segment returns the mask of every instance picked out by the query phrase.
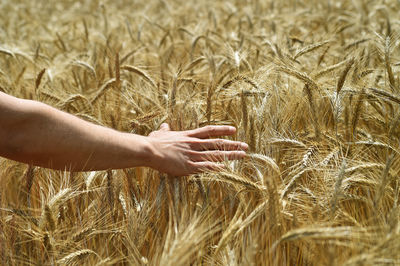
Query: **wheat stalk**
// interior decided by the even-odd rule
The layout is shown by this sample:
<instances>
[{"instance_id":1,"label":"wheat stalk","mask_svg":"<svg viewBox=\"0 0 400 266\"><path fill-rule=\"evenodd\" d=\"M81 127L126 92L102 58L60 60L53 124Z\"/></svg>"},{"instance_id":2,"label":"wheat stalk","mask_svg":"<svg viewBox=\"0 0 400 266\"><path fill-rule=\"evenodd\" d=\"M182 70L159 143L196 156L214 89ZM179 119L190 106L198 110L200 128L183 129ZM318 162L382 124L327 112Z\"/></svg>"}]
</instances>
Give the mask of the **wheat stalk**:
<instances>
[{"instance_id":1,"label":"wheat stalk","mask_svg":"<svg viewBox=\"0 0 400 266\"><path fill-rule=\"evenodd\" d=\"M299 171L298 173L291 177L290 181L289 182L285 187L281 193L281 200L291 191L298 180L302 175L310 171L311 170L307 168Z\"/></svg>"},{"instance_id":2,"label":"wheat stalk","mask_svg":"<svg viewBox=\"0 0 400 266\"><path fill-rule=\"evenodd\" d=\"M268 141L268 143L271 145L288 145L301 148L306 148L307 146L303 143L297 140L286 138L273 138Z\"/></svg>"},{"instance_id":3,"label":"wheat stalk","mask_svg":"<svg viewBox=\"0 0 400 266\"><path fill-rule=\"evenodd\" d=\"M389 171L392 166L393 160L394 160L394 156L392 155L387 158L387 159L385 167L382 173L381 181L374 199L374 205L377 210L380 206L381 201L384 194L385 189L390 180L389 177Z\"/></svg>"},{"instance_id":4,"label":"wheat stalk","mask_svg":"<svg viewBox=\"0 0 400 266\"><path fill-rule=\"evenodd\" d=\"M342 226L340 227L326 227L304 228L297 229L289 232L282 236L280 240L274 243L272 250L274 250L280 243L284 242L293 241L301 239L309 239L311 238L324 240L326 239L330 239L334 238L339 239L341 238L346 239L360 235L363 233L363 229L358 229L354 227L348 226Z\"/></svg>"},{"instance_id":5,"label":"wheat stalk","mask_svg":"<svg viewBox=\"0 0 400 266\"><path fill-rule=\"evenodd\" d=\"M346 162L345 159L342 163L341 167L336 179L334 191L331 201L331 217L333 218L334 215L337 209L337 205L338 199L342 194L342 184L345 177L346 169Z\"/></svg>"},{"instance_id":6,"label":"wheat stalk","mask_svg":"<svg viewBox=\"0 0 400 266\"><path fill-rule=\"evenodd\" d=\"M13 51L4 47L0 47L0 53L10 56L14 58L16 57Z\"/></svg>"},{"instance_id":7,"label":"wheat stalk","mask_svg":"<svg viewBox=\"0 0 400 266\"><path fill-rule=\"evenodd\" d=\"M44 208L41 220L41 226L43 229L47 227L49 231L54 231L56 227L56 224L54 220L52 212L49 206L49 205L46 204Z\"/></svg>"},{"instance_id":8,"label":"wheat stalk","mask_svg":"<svg viewBox=\"0 0 400 266\"><path fill-rule=\"evenodd\" d=\"M222 86L221 91L222 89L226 89L228 88L237 82L242 81L249 84L250 85L255 89L258 91L260 90L257 84L252 80L247 77L239 75L228 81Z\"/></svg>"},{"instance_id":9,"label":"wheat stalk","mask_svg":"<svg viewBox=\"0 0 400 266\"><path fill-rule=\"evenodd\" d=\"M385 40L385 48L384 57L385 62L386 70L388 74L389 81L390 87L392 90L392 91L396 89L395 79L394 76L392 68L390 62L390 52L391 40L389 36L387 36Z\"/></svg>"},{"instance_id":10,"label":"wheat stalk","mask_svg":"<svg viewBox=\"0 0 400 266\"><path fill-rule=\"evenodd\" d=\"M301 56L303 55L311 52L329 43L331 41L323 41L318 43L312 44L303 48L296 53L293 57L294 61L295 60Z\"/></svg>"},{"instance_id":11,"label":"wheat stalk","mask_svg":"<svg viewBox=\"0 0 400 266\"><path fill-rule=\"evenodd\" d=\"M248 157L254 160L258 160L262 162L267 164L269 166L279 175L281 174L280 168L279 167L273 158L269 157L268 156L256 153L250 153L252 154L248 154Z\"/></svg>"},{"instance_id":12,"label":"wheat stalk","mask_svg":"<svg viewBox=\"0 0 400 266\"><path fill-rule=\"evenodd\" d=\"M385 91L375 88L368 88L367 90L371 92L373 94L380 96L382 96L398 104L400 104L400 97L397 96Z\"/></svg>"},{"instance_id":13,"label":"wheat stalk","mask_svg":"<svg viewBox=\"0 0 400 266\"><path fill-rule=\"evenodd\" d=\"M338 63L325 68L316 73L314 76L315 79L319 79L319 78L332 72L339 68L343 65L349 62L350 61L344 60Z\"/></svg>"},{"instance_id":14,"label":"wheat stalk","mask_svg":"<svg viewBox=\"0 0 400 266\"><path fill-rule=\"evenodd\" d=\"M347 45L344 49L347 50L351 48L359 45L360 44L365 43L363 42L367 42L371 39L369 38L365 38L358 40L351 43Z\"/></svg>"},{"instance_id":15,"label":"wheat stalk","mask_svg":"<svg viewBox=\"0 0 400 266\"><path fill-rule=\"evenodd\" d=\"M241 96L241 103L242 117L243 127L245 132L247 132L248 125L248 121L249 117L247 109L248 109L247 104L246 98L242 91Z\"/></svg>"},{"instance_id":16,"label":"wheat stalk","mask_svg":"<svg viewBox=\"0 0 400 266\"><path fill-rule=\"evenodd\" d=\"M73 62L74 65L82 67L88 70L93 76L95 78L97 77L95 68L88 63L80 60L77 60Z\"/></svg>"},{"instance_id":17,"label":"wheat stalk","mask_svg":"<svg viewBox=\"0 0 400 266\"><path fill-rule=\"evenodd\" d=\"M43 76L46 70L44 67L38 74L35 81L35 91L37 91L39 87Z\"/></svg>"},{"instance_id":18,"label":"wheat stalk","mask_svg":"<svg viewBox=\"0 0 400 266\"><path fill-rule=\"evenodd\" d=\"M258 191L262 192L266 190L266 188L253 182L239 176L233 173L226 172L222 172L218 177L217 179L213 179L205 177L201 179L207 180L211 180L221 182L226 182L232 184L237 184L245 187L251 190Z\"/></svg>"},{"instance_id":19,"label":"wheat stalk","mask_svg":"<svg viewBox=\"0 0 400 266\"><path fill-rule=\"evenodd\" d=\"M340 92L343 87L345 80L349 71L351 67L354 63L354 58L351 58L347 63L345 68L341 74L337 84L336 91L336 92L338 96Z\"/></svg>"},{"instance_id":20,"label":"wheat stalk","mask_svg":"<svg viewBox=\"0 0 400 266\"><path fill-rule=\"evenodd\" d=\"M145 80L151 85L155 88L157 88L156 84L152 78L144 71L141 69L131 65L124 65L120 67L120 69L129 71L130 72L134 73L140 76Z\"/></svg>"},{"instance_id":21,"label":"wheat stalk","mask_svg":"<svg viewBox=\"0 0 400 266\"><path fill-rule=\"evenodd\" d=\"M25 177L26 181L27 195L27 203L28 207L31 207L31 188L34 180L35 172L35 167L31 165L29 165L27 171L26 169Z\"/></svg>"},{"instance_id":22,"label":"wheat stalk","mask_svg":"<svg viewBox=\"0 0 400 266\"><path fill-rule=\"evenodd\" d=\"M314 128L316 137L318 138L320 133L319 125L318 121L317 114L313 97L313 92L319 90L319 88L316 82L312 80L309 76L294 69L284 66L280 66L276 67L277 72L278 71L283 72L287 74L297 78L305 83L304 90L306 93L310 108L312 114L312 118L314 123Z\"/></svg>"},{"instance_id":23,"label":"wheat stalk","mask_svg":"<svg viewBox=\"0 0 400 266\"><path fill-rule=\"evenodd\" d=\"M357 134L356 129L358 122L360 116L362 111L362 106L365 96L365 90L363 89L360 94L357 100L357 102L354 113L353 115L351 132L352 140L353 141Z\"/></svg>"},{"instance_id":24,"label":"wheat stalk","mask_svg":"<svg viewBox=\"0 0 400 266\"><path fill-rule=\"evenodd\" d=\"M298 71L294 69L290 68L286 66L279 66L274 69L279 72L283 72L298 79L302 81L307 85L308 85L311 90L315 90L318 91L319 89L319 88L316 82L313 80L306 74Z\"/></svg>"},{"instance_id":25,"label":"wheat stalk","mask_svg":"<svg viewBox=\"0 0 400 266\"><path fill-rule=\"evenodd\" d=\"M103 84L95 96L90 101L93 106L99 99L102 95L104 95L108 88L112 87L115 84L116 80L114 77Z\"/></svg>"},{"instance_id":26,"label":"wheat stalk","mask_svg":"<svg viewBox=\"0 0 400 266\"><path fill-rule=\"evenodd\" d=\"M98 255L93 251L89 249L83 249L81 250L80 250L73 252L58 260L57 263L68 265L72 263L77 260L81 260L92 254L96 255L98 258Z\"/></svg>"},{"instance_id":27,"label":"wheat stalk","mask_svg":"<svg viewBox=\"0 0 400 266\"><path fill-rule=\"evenodd\" d=\"M351 167L345 169L345 175L351 175L357 172L361 172L365 170L370 171L376 169L383 169L385 165L384 164L376 163L362 163L364 164L359 164L355 166Z\"/></svg>"}]
</instances>

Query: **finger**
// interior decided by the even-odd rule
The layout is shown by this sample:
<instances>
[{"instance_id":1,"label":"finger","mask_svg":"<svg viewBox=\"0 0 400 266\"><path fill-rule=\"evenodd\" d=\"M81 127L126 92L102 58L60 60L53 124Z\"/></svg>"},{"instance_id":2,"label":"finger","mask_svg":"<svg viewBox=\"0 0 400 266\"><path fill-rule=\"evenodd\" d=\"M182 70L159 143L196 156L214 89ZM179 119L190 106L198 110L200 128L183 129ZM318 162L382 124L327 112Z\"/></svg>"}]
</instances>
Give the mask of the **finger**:
<instances>
[{"instance_id":1,"label":"finger","mask_svg":"<svg viewBox=\"0 0 400 266\"><path fill-rule=\"evenodd\" d=\"M231 126L206 126L204 127L187 131L187 135L190 137L194 137L203 139L205 138L222 136L226 136L235 134L236 130L236 128Z\"/></svg>"},{"instance_id":2,"label":"finger","mask_svg":"<svg viewBox=\"0 0 400 266\"><path fill-rule=\"evenodd\" d=\"M220 150L227 151L242 150L246 151L248 149L248 145L246 143L242 142L229 140L221 139L204 139L194 143L190 146L195 150L199 151L214 150Z\"/></svg>"},{"instance_id":3,"label":"finger","mask_svg":"<svg viewBox=\"0 0 400 266\"><path fill-rule=\"evenodd\" d=\"M163 123L160 125L160 129L158 130L163 131L170 131L170 127L168 123Z\"/></svg>"},{"instance_id":4,"label":"finger","mask_svg":"<svg viewBox=\"0 0 400 266\"><path fill-rule=\"evenodd\" d=\"M238 160L244 158L247 154L243 151L205 151L203 152L196 152L189 155L190 160L194 161L195 162L202 162L206 161L213 162L221 162L227 160Z\"/></svg>"},{"instance_id":5,"label":"finger","mask_svg":"<svg viewBox=\"0 0 400 266\"><path fill-rule=\"evenodd\" d=\"M225 169L227 169L225 165L220 163L208 162L195 162L192 167L194 173L200 173L208 170L209 171L221 171Z\"/></svg>"}]
</instances>

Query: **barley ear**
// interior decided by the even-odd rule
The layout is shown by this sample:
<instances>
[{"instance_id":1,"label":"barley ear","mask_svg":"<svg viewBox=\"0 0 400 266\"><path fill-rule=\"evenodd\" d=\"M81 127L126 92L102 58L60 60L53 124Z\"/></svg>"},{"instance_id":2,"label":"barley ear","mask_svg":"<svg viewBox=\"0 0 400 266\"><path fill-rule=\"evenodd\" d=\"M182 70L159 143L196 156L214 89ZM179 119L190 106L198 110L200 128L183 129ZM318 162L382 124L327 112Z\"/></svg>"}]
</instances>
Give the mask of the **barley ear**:
<instances>
[{"instance_id":1,"label":"barley ear","mask_svg":"<svg viewBox=\"0 0 400 266\"><path fill-rule=\"evenodd\" d=\"M27 192L27 203L28 207L31 207L31 188L33 183L35 172L34 174L35 168L35 167L31 165L29 165L27 170L25 173L26 184Z\"/></svg>"},{"instance_id":2,"label":"barley ear","mask_svg":"<svg viewBox=\"0 0 400 266\"><path fill-rule=\"evenodd\" d=\"M39 73L36 78L35 83L35 91L37 94L37 91L39 87L43 76L46 70L46 68L43 68Z\"/></svg>"},{"instance_id":3,"label":"barley ear","mask_svg":"<svg viewBox=\"0 0 400 266\"><path fill-rule=\"evenodd\" d=\"M43 211L41 219L41 228L43 229L48 228L46 229L52 232L55 230L56 226L51 209L50 209L49 205L46 204Z\"/></svg>"},{"instance_id":4,"label":"barley ear","mask_svg":"<svg viewBox=\"0 0 400 266\"><path fill-rule=\"evenodd\" d=\"M115 56L115 86L116 86L119 91L120 89L121 84L120 73L120 66L119 53L117 52Z\"/></svg>"},{"instance_id":5,"label":"barley ear","mask_svg":"<svg viewBox=\"0 0 400 266\"><path fill-rule=\"evenodd\" d=\"M333 217L337 209L337 204L338 200L342 195L342 183L345 176L346 164L346 160L343 160L341 167L336 180L335 185L334 192L331 201L331 219L335 218Z\"/></svg>"},{"instance_id":6,"label":"barley ear","mask_svg":"<svg viewBox=\"0 0 400 266\"><path fill-rule=\"evenodd\" d=\"M389 82L391 90L394 91L396 88L395 80L392 67L391 68L390 59L390 49L391 41L389 36L387 36L385 42L385 54L384 56L386 69L387 71Z\"/></svg>"},{"instance_id":7,"label":"barley ear","mask_svg":"<svg viewBox=\"0 0 400 266\"><path fill-rule=\"evenodd\" d=\"M247 132L248 122L248 110L246 97L243 91L242 90L241 97L241 104L242 114L243 128L245 132Z\"/></svg>"},{"instance_id":8,"label":"barley ear","mask_svg":"<svg viewBox=\"0 0 400 266\"><path fill-rule=\"evenodd\" d=\"M389 171L393 163L394 159L394 155L392 154L388 156L385 167L382 173L381 181L379 185L378 190L375 195L374 201L374 205L377 213L378 214L380 207L382 199L384 196L386 187L388 184L390 180L390 176Z\"/></svg>"},{"instance_id":9,"label":"barley ear","mask_svg":"<svg viewBox=\"0 0 400 266\"><path fill-rule=\"evenodd\" d=\"M340 92L343 87L344 84L348 73L351 67L354 63L354 58L351 58L347 63L345 68L341 74L339 79L337 83L336 92L338 96Z\"/></svg>"},{"instance_id":10,"label":"barley ear","mask_svg":"<svg viewBox=\"0 0 400 266\"><path fill-rule=\"evenodd\" d=\"M363 102L365 97L365 89L363 89L358 97L355 109L353 116L352 122L351 135L352 140L353 142L357 134L356 130L360 115L361 115Z\"/></svg>"}]
</instances>

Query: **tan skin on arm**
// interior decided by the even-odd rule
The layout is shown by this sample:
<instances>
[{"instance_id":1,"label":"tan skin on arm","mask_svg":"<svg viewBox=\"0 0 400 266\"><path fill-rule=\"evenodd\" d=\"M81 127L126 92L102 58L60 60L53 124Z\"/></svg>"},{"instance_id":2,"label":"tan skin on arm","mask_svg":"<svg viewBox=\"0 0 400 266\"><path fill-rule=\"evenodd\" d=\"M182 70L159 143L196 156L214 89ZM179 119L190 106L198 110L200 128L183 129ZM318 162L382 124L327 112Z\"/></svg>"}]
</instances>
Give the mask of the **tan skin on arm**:
<instances>
[{"instance_id":1,"label":"tan skin on arm","mask_svg":"<svg viewBox=\"0 0 400 266\"><path fill-rule=\"evenodd\" d=\"M146 166L171 175L182 176L200 172L209 169L217 169L224 166L219 162L226 160L242 159L246 155L245 151L248 147L246 143L220 139L214 139L214 137L233 135L237 129L229 126L211 126L185 131L171 131L167 124L163 124L159 130L153 132L147 137L134 134L125 133L93 124L39 102L19 99L0 92L0 156L10 159L30 164L54 169L74 171L86 171L127 168L141 166Z\"/></svg>"}]
</instances>

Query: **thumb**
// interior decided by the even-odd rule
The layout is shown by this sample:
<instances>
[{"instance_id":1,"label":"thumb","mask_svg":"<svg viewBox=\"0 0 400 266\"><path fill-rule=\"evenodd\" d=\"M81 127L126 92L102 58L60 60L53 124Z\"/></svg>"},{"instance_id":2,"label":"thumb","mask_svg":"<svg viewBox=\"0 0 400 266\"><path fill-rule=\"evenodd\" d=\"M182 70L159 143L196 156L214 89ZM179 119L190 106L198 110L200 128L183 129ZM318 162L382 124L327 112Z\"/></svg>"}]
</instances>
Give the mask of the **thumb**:
<instances>
[{"instance_id":1,"label":"thumb","mask_svg":"<svg viewBox=\"0 0 400 266\"><path fill-rule=\"evenodd\" d=\"M162 123L159 130L162 131L170 131L171 130L169 124L165 123Z\"/></svg>"}]
</instances>

